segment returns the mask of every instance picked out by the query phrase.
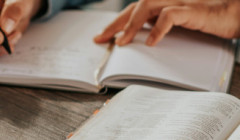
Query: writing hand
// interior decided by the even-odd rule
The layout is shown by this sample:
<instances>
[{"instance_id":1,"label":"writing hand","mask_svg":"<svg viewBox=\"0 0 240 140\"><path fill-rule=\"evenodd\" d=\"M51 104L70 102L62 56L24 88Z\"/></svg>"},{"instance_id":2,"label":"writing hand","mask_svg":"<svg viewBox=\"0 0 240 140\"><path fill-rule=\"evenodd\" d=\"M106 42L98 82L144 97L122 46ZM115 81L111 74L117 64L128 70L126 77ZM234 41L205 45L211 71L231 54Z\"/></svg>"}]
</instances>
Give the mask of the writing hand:
<instances>
[{"instance_id":1,"label":"writing hand","mask_svg":"<svg viewBox=\"0 0 240 140\"><path fill-rule=\"evenodd\" d=\"M41 0L5 0L5 4L4 4L0 18L0 22L2 30L6 33L12 52L14 49L14 47L21 37L24 31L27 27L32 17L36 15L36 14L40 8L41 4ZM0 55L2 55L7 54L7 53L3 47L1 47L0 50ZM0 33L0 43L4 42L3 41L3 35L4 34ZM4 0L0 0L2 3L3 1Z\"/></svg>"},{"instance_id":2,"label":"writing hand","mask_svg":"<svg viewBox=\"0 0 240 140\"><path fill-rule=\"evenodd\" d=\"M189 29L193 30L197 30L224 38L233 38L240 37L240 15L239 17L240 9L240 0L139 0L139 1L130 5L120 13L120 15L99 35L94 38L95 42L99 43L103 43L109 41L117 32L124 31L123 35L116 39L116 44L122 46L128 44L134 37L138 31L142 28L143 24L152 19L157 19L154 25L146 42L147 45L152 46L156 45L170 30L174 26L180 26Z\"/></svg>"}]
</instances>

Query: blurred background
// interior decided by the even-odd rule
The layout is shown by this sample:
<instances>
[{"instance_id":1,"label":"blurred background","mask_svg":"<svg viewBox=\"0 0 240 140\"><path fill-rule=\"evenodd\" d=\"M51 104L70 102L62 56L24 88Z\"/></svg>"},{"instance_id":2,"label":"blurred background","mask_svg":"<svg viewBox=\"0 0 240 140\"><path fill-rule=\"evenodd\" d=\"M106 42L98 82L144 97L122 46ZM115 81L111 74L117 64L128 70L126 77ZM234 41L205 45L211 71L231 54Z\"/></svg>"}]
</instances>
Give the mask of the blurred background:
<instances>
[{"instance_id":1,"label":"blurred background","mask_svg":"<svg viewBox=\"0 0 240 140\"><path fill-rule=\"evenodd\" d=\"M103 1L92 3L93 4L89 4L83 7L85 9L91 9L106 10L115 11L119 11L125 7L127 5L132 2L133 2L138 0L101 0Z\"/></svg>"}]
</instances>

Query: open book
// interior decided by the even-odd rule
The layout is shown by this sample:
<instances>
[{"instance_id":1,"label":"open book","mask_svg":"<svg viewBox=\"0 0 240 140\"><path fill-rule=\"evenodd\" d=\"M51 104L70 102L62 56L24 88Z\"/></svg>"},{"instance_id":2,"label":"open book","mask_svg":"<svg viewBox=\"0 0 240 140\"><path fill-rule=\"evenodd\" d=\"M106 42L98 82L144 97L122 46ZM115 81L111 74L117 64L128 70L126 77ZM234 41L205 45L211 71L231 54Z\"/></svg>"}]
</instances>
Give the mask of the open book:
<instances>
[{"instance_id":1,"label":"open book","mask_svg":"<svg viewBox=\"0 0 240 140\"><path fill-rule=\"evenodd\" d=\"M103 30L117 15L117 13L95 11L94 12L70 11L66 11L45 22L37 22L32 24L18 44L13 55L0 57L0 83L27 86L68 90L97 93L105 87L122 88L132 84L138 84L157 87L166 86L170 86L192 90L219 91L226 92L228 88L234 61L234 48L228 41L224 40L200 33L179 29L170 33L155 47L150 48L143 44L149 32L149 29L143 29L137 36L132 43L124 47L116 47L113 43L101 45L96 44L92 41L94 36Z\"/></svg>"},{"instance_id":2,"label":"open book","mask_svg":"<svg viewBox=\"0 0 240 140\"><path fill-rule=\"evenodd\" d=\"M130 86L116 95L110 102L99 111L99 113L93 116L78 130L75 133L69 140L149 140L227 140L240 140L240 100L235 97L224 93L208 92L173 91L162 90L155 88L133 85L135 86Z\"/></svg>"}]
</instances>

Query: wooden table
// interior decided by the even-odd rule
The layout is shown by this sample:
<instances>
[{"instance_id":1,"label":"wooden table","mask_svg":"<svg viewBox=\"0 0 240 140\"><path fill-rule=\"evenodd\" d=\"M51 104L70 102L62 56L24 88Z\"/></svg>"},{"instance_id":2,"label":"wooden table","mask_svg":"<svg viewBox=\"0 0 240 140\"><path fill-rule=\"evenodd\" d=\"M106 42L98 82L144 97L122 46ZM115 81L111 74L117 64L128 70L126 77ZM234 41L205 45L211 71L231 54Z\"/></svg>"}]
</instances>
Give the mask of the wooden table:
<instances>
[{"instance_id":1,"label":"wooden table","mask_svg":"<svg viewBox=\"0 0 240 140\"><path fill-rule=\"evenodd\" d=\"M64 140L68 134L83 124L96 109L100 108L105 101L113 96L115 94L99 95L80 94L78 93L57 91L49 90L35 89L14 87L4 86L0 86L0 140ZM240 65L236 65L234 72L230 89L230 93L236 97L240 98Z\"/></svg>"}]
</instances>

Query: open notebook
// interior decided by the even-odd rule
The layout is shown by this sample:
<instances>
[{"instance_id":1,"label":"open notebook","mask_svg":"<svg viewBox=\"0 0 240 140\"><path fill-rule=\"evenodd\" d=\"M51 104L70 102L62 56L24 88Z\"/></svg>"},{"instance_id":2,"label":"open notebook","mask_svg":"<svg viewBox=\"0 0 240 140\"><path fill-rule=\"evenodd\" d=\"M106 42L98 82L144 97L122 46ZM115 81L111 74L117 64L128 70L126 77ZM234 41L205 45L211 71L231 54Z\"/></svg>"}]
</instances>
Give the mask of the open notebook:
<instances>
[{"instance_id":1,"label":"open notebook","mask_svg":"<svg viewBox=\"0 0 240 140\"><path fill-rule=\"evenodd\" d=\"M135 86L130 86L113 97L108 104L101 109L98 114L94 115L80 128L73 135L69 140L240 140L240 100L230 95L224 93L208 92L173 91L161 90L160 89L133 85Z\"/></svg>"},{"instance_id":2,"label":"open notebook","mask_svg":"<svg viewBox=\"0 0 240 140\"><path fill-rule=\"evenodd\" d=\"M229 84L234 60L234 48L228 41L224 40L200 33L178 29L168 34L156 47L150 48L143 44L149 32L149 29L143 29L137 36L132 43L124 47L118 47L111 43L102 45L95 44L92 40L95 35L102 31L117 15L117 13L94 11L96 12L66 11L58 14L57 16L46 22L37 22L32 24L18 44L13 55L0 57L0 83L26 86L48 88L96 93L105 87L122 88L132 84L139 84L158 87L165 86L171 86L185 89L194 90L219 91L226 92Z\"/></svg>"}]
</instances>

